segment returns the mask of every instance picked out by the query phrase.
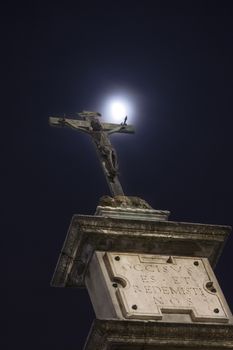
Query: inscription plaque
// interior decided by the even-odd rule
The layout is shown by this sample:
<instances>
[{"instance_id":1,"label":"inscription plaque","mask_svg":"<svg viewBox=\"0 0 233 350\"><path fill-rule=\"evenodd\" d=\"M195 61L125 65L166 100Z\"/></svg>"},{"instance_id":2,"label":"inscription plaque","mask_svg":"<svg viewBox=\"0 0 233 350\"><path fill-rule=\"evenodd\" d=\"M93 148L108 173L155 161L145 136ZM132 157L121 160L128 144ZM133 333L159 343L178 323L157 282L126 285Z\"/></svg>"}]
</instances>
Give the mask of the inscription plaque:
<instances>
[{"instance_id":1,"label":"inscription plaque","mask_svg":"<svg viewBox=\"0 0 233 350\"><path fill-rule=\"evenodd\" d=\"M104 261L118 300L123 316L129 319L148 319L161 320L164 313L186 314L190 314L192 321L205 322L228 322L229 320L227 313L224 307L223 296L207 259L201 258L140 254L130 253L119 253L107 252L104 256Z\"/></svg>"}]
</instances>

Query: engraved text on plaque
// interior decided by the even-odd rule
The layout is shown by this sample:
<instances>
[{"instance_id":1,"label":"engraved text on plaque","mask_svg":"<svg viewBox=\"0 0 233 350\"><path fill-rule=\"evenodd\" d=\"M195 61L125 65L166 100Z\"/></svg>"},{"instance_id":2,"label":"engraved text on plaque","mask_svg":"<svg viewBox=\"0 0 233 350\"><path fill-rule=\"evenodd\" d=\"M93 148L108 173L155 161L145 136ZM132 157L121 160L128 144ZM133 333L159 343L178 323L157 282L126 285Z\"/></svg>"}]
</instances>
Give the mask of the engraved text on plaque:
<instances>
[{"instance_id":1,"label":"engraved text on plaque","mask_svg":"<svg viewBox=\"0 0 233 350\"><path fill-rule=\"evenodd\" d=\"M162 319L163 313L190 314L193 321L216 322L228 322L228 317L221 298L221 292L207 259L203 258L183 257L156 255L129 253L113 253L107 252L104 257L105 264L111 281L115 282L116 294L122 313L125 318L145 319Z\"/></svg>"}]
</instances>

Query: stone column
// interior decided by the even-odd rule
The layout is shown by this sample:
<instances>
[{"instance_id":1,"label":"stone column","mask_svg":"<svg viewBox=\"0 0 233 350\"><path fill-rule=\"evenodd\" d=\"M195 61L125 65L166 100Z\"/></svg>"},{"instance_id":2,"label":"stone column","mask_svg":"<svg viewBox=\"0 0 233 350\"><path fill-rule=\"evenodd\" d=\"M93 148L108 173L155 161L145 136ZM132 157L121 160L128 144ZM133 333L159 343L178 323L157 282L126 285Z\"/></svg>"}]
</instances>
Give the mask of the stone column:
<instances>
[{"instance_id":1,"label":"stone column","mask_svg":"<svg viewBox=\"0 0 233 350\"><path fill-rule=\"evenodd\" d=\"M85 346L84 350L123 350L198 349L233 349L233 317L213 271L231 229L229 226L208 225L168 221L169 211L153 210L144 200L133 197L118 196L113 199L109 197L102 198L94 216L74 215L52 281L52 286L67 287L87 287L96 315L94 322Z\"/></svg>"}]
</instances>

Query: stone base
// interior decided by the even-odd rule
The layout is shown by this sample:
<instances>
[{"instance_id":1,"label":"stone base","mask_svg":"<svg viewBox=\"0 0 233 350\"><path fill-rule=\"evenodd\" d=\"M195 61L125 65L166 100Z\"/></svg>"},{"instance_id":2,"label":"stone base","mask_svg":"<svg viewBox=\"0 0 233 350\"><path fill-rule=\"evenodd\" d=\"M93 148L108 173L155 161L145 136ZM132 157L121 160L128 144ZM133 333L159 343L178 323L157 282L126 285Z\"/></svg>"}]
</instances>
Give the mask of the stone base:
<instances>
[{"instance_id":1,"label":"stone base","mask_svg":"<svg viewBox=\"0 0 233 350\"><path fill-rule=\"evenodd\" d=\"M177 323L169 324L165 323L155 324L154 322L136 321L95 320L84 348L84 350L170 350L179 350L183 349L196 350L214 350L233 349L233 325L228 325L178 324Z\"/></svg>"},{"instance_id":2,"label":"stone base","mask_svg":"<svg viewBox=\"0 0 233 350\"><path fill-rule=\"evenodd\" d=\"M110 209L110 212L93 216L79 215L74 215L69 228L68 233L57 264L51 284L56 287L84 287L85 274L88 270L88 266L95 251L107 251L134 252L148 254L159 254L196 257L204 257L208 259L212 267L214 267L221 253L226 240L232 228L228 226L207 225L167 221L161 218L158 222L158 215L166 214L166 212L155 213L151 213L150 209L143 209L141 213L144 217L137 218L139 213L130 216L134 210L140 210L140 208L125 212L123 218L115 217L111 216L118 215L120 208ZM147 210L150 215L145 215ZM109 210L106 206L104 210Z\"/></svg>"},{"instance_id":3,"label":"stone base","mask_svg":"<svg viewBox=\"0 0 233 350\"><path fill-rule=\"evenodd\" d=\"M107 196L103 196L100 200L100 202L96 210L95 215L100 216L112 218L127 219L132 219L152 221L167 221L170 214L170 212L165 210L154 210L147 202L142 199L138 197L130 196L117 196L113 197Z\"/></svg>"},{"instance_id":4,"label":"stone base","mask_svg":"<svg viewBox=\"0 0 233 350\"><path fill-rule=\"evenodd\" d=\"M148 209L132 208L115 208L104 206L98 206L95 213L96 216L102 216L108 218L131 219L135 219L135 216L138 220L159 221L167 221L170 213L169 211L161 210Z\"/></svg>"}]
</instances>

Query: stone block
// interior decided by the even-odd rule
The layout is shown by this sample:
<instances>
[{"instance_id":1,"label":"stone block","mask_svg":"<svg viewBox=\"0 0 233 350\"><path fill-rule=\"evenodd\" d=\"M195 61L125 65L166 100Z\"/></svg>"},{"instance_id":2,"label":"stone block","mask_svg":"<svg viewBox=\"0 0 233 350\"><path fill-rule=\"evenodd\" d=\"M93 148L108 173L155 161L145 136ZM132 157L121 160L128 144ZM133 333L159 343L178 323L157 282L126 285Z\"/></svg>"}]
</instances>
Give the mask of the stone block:
<instances>
[{"instance_id":1,"label":"stone block","mask_svg":"<svg viewBox=\"0 0 233 350\"><path fill-rule=\"evenodd\" d=\"M149 254L160 254L180 256L200 257L204 257L208 259L212 267L214 267L221 253L227 238L231 230L230 226L209 225L167 221L163 219L159 220L155 220L155 215L166 215L166 212L152 213L149 208L150 213L146 216L145 212L140 214L140 219L138 219L136 213L127 217L111 217L120 211L118 207L115 212L105 213L106 216L96 216L74 215L55 270L51 285L58 287L83 287L86 274L88 270L88 266L95 251L108 251L135 252Z\"/></svg>"},{"instance_id":2,"label":"stone block","mask_svg":"<svg viewBox=\"0 0 233 350\"><path fill-rule=\"evenodd\" d=\"M119 319L148 320L158 322L163 321L168 322L207 323L233 323L232 316L223 294L207 259L198 257L188 257L144 254L134 253L110 252L100 252L96 251L92 259L85 281L90 297L98 319Z\"/></svg>"}]
</instances>

